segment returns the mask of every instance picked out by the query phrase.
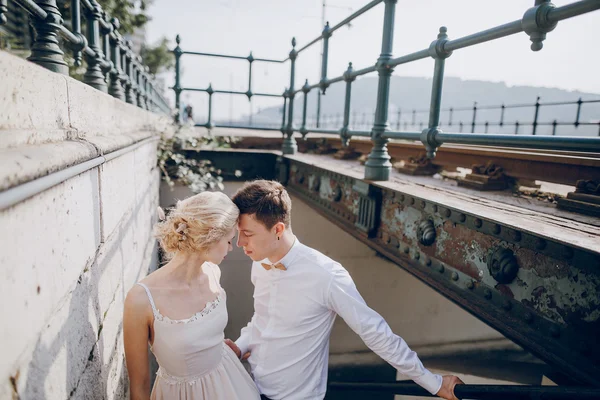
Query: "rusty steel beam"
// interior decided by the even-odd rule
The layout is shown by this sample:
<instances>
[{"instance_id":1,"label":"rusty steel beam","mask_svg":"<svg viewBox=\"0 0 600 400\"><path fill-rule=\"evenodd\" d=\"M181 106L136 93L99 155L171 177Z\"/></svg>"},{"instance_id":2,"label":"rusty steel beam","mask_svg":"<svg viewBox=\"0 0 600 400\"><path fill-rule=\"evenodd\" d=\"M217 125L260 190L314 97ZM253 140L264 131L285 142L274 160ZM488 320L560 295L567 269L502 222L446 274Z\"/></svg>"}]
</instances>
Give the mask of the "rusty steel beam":
<instances>
[{"instance_id":1,"label":"rusty steel beam","mask_svg":"<svg viewBox=\"0 0 600 400\"><path fill-rule=\"evenodd\" d=\"M551 228L567 230L572 221L555 219L539 222L539 229L525 229L500 214L509 215L514 211L502 209L507 205L490 206L490 213L484 207L468 201L462 205L447 199L451 195L432 188L413 190L391 182L371 183L363 181L360 171L344 168L342 161L337 168L330 163L314 163L301 155L280 159L280 169L287 173L284 179L290 192L302 199L335 224L415 276L481 320L578 382L600 387L600 350L597 345L600 329L600 241L594 242L594 237L600 238L600 230L594 227L569 241L564 234L553 238ZM537 223L541 217L530 218L524 210L514 218ZM375 215L363 215L370 210L375 210Z\"/></svg>"},{"instance_id":2,"label":"rusty steel beam","mask_svg":"<svg viewBox=\"0 0 600 400\"><path fill-rule=\"evenodd\" d=\"M537 180L574 186L577 180L596 180L600 175L600 154L584 154L573 152L567 152L540 150L520 150L479 146L445 145L439 148L435 158L433 164L452 171L457 167L470 168L474 165L484 165L490 162L502 167L506 175L516 179ZM392 142L387 145L391 158L397 161L417 158L425 153L421 143ZM244 136L232 147L239 148L281 149L282 139L274 137ZM341 140L335 137L319 138L312 137L304 141L298 139L298 148L302 152L315 147L324 141L334 149L338 150L342 148ZM351 140L349 146L358 153L369 154L372 144L367 140Z\"/></svg>"}]
</instances>

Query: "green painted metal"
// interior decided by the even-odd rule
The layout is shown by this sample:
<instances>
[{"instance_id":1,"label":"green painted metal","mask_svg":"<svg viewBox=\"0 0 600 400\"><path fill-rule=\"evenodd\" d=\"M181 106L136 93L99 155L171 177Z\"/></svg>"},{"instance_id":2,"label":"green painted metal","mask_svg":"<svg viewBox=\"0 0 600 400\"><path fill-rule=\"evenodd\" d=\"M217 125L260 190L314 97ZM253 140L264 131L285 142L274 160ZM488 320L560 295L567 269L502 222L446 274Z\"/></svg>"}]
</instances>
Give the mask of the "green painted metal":
<instances>
[{"instance_id":1,"label":"green painted metal","mask_svg":"<svg viewBox=\"0 0 600 400\"><path fill-rule=\"evenodd\" d=\"M214 92L210 83L207 92L209 96L209 103L208 120L205 126L209 129L213 129L215 126L212 122L212 96Z\"/></svg>"},{"instance_id":2,"label":"green painted metal","mask_svg":"<svg viewBox=\"0 0 600 400\"><path fill-rule=\"evenodd\" d=\"M170 107L164 99L154 88L154 84L139 56L133 54L118 32L119 22L115 19L110 20L96 0L71 0L70 6L71 20L71 31L65 27L55 0L13 0L16 4L30 14L33 27L36 31L29 60L52 71L68 75L68 66L64 59L64 54L58 45L58 34L63 40L65 45L73 54L74 64L79 67L82 63L82 56L86 57L87 69L84 75L84 82L101 91L108 92L114 97L138 105L142 108L164 113L170 114ZM4 13L8 12L6 1L0 0L0 23L6 20ZM86 36L81 31L81 12L86 15ZM132 89L136 93L129 93Z\"/></svg>"},{"instance_id":3,"label":"green painted metal","mask_svg":"<svg viewBox=\"0 0 600 400\"><path fill-rule=\"evenodd\" d=\"M85 8L87 33L88 47L92 50L93 54L86 54L87 69L84 75L84 82L89 85L103 92L107 92L108 90L104 75L101 66L103 56L101 48L99 21L102 17L102 10L99 4L94 0L90 0L91 9Z\"/></svg>"},{"instance_id":4,"label":"green painted metal","mask_svg":"<svg viewBox=\"0 0 600 400\"><path fill-rule=\"evenodd\" d=\"M377 69L379 77L375 118L372 130L372 136L373 147L369 155L365 164L365 179L370 180L388 180L390 175L391 167L390 157L387 151L387 144L388 140L383 136L388 129L387 117L388 119L388 111L390 79L393 69L386 64L391 59L393 47L393 33L395 14L395 8L397 0L385 0L383 34L381 50L381 54L377 62Z\"/></svg>"},{"instance_id":5,"label":"green painted metal","mask_svg":"<svg viewBox=\"0 0 600 400\"><path fill-rule=\"evenodd\" d=\"M180 97L182 90L180 82L180 76L181 78L180 69L180 59L183 53L183 52L180 46L181 39L179 35L176 35L176 46L173 52L175 57L175 84L173 87L175 94L175 108L176 112L175 117L176 122L181 123L180 106Z\"/></svg>"},{"instance_id":6,"label":"green painted metal","mask_svg":"<svg viewBox=\"0 0 600 400\"><path fill-rule=\"evenodd\" d=\"M286 130L286 113L287 107L288 89L286 88L282 96L284 100L282 111L282 124L280 130L283 136L285 136Z\"/></svg>"},{"instance_id":7,"label":"green painted metal","mask_svg":"<svg viewBox=\"0 0 600 400\"><path fill-rule=\"evenodd\" d=\"M305 139L308 132L306 126L307 106L308 94L310 91L307 78L303 87L302 86L302 91L304 95L303 98L303 108L302 125L299 131L301 134L303 139Z\"/></svg>"},{"instance_id":8,"label":"green painted metal","mask_svg":"<svg viewBox=\"0 0 600 400\"><path fill-rule=\"evenodd\" d=\"M282 154L294 154L297 150L297 145L295 140L293 137L294 130L293 125L294 99L295 95L294 89L295 81L295 64L297 56L297 52L295 48L296 44L296 39L292 38L292 49L289 54L290 64L290 84L288 92L289 103L288 108L288 119L284 139L282 145Z\"/></svg>"},{"instance_id":9,"label":"green painted metal","mask_svg":"<svg viewBox=\"0 0 600 400\"><path fill-rule=\"evenodd\" d=\"M329 21L324 28L322 33L323 43L323 54L322 58L321 79L319 85L323 94L325 94L326 90L329 85L327 81L328 58L329 42L329 38L331 37L331 33L329 25ZM320 114L320 108L317 113Z\"/></svg>"},{"instance_id":10,"label":"green painted metal","mask_svg":"<svg viewBox=\"0 0 600 400\"><path fill-rule=\"evenodd\" d=\"M68 66L63 57L64 54L58 45L58 39L57 35L60 29L61 23L61 16L55 0L38 0L38 4L28 1L23 2L37 11L33 14L32 25L36 34L36 38L31 50L31 54L27 59L54 72L68 75Z\"/></svg>"},{"instance_id":11,"label":"green painted metal","mask_svg":"<svg viewBox=\"0 0 600 400\"><path fill-rule=\"evenodd\" d=\"M344 75L344 79L346 83L345 94L344 114L343 119L343 126L340 132L341 141L343 146L347 148L351 136L349 132L350 115L351 101L351 87L352 83L356 78L352 74L353 70L351 61Z\"/></svg>"},{"instance_id":12,"label":"green painted metal","mask_svg":"<svg viewBox=\"0 0 600 400\"><path fill-rule=\"evenodd\" d=\"M6 14L8 11L8 5L7 0L0 0L0 25L5 25L8 21Z\"/></svg>"}]
</instances>

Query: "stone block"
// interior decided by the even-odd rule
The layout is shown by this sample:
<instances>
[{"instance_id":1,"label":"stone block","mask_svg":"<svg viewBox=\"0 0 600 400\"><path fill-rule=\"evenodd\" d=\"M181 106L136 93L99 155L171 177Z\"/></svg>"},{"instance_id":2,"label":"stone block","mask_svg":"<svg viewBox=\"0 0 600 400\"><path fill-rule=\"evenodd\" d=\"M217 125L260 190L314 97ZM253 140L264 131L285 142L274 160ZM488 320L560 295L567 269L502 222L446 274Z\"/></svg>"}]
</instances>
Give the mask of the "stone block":
<instances>
[{"instance_id":1,"label":"stone block","mask_svg":"<svg viewBox=\"0 0 600 400\"><path fill-rule=\"evenodd\" d=\"M32 343L70 291L77 285L78 277L91 262L100 243L100 226L97 170L91 170L52 188L13 207L0 211L0 240L3 250L0 254L0 300L11 307L2 307L2 321L10 321L11 328L0 330L0 339L2 358L0 362L0 375L3 380L14 371L24 350Z\"/></svg>"},{"instance_id":2,"label":"stone block","mask_svg":"<svg viewBox=\"0 0 600 400\"><path fill-rule=\"evenodd\" d=\"M80 141L65 141L57 143L51 143L0 150L0 190L4 190L66 168L89 160L98 156L98 154L95 147L88 143Z\"/></svg>"},{"instance_id":3,"label":"stone block","mask_svg":"<svg viewBox=\"0 0 600 400\"><path fill-rule=\"evenodd\" d=\"M0 148L16 147L21 145L60 141L67 139L70 126L68 107L68 95L66 77L48 70L35 64L0 50L0 76L4 77L0 82L0 144Z\"/></svg>"},{"instance_id":4,"label":"stone block","mask_svg":"<svg viewBox=\"0 0 600 400\"><path fill-rule=\"evenodd\" d=\"M102 237L103 241L113 233L126 213L133 208L135 197L135 183L133 171L134 170L135 160L133 152L129 152L115 159L108 161L100 167L100 180L101 186L100 195L102 210Z\"/></svg>"}]
</instances>

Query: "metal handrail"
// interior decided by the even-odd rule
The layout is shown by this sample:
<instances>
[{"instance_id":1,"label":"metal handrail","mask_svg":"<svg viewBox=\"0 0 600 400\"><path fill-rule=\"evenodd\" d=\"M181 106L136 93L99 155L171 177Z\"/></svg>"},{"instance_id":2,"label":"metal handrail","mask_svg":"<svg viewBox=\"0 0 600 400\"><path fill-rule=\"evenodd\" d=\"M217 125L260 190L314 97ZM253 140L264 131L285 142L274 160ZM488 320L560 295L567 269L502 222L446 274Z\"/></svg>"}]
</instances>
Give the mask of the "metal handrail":
<instances>
[{"instance_id":1,"label":"metal handrail","mask_svg":"<svg viewBox=\"0 0 600 400\"><path fill-rule=\"evenodd\" d=\"M455 386L454 393L458 398L493 400L497 399L526 400L542 399L546 400L595 399L600 398L600 389L585 387L521 385L482 385L460 384ZM399 381L400 382L380 383L328 382L328 389L338 391L364 391L424 397L437 397L416 384Z\"/></svg>"},{"instance_id":2,"label":"metal handrail","mask_svg":"<svg viewBox=\"0 0 600 400\"><path fill-rule=\"evenodd\" d=\"M57 44L56 36L60 35L65 41L72 52L77 66L82 65L82 56L86 57L87 69L84 79L85 83L101 91L109 93L114 97L147 110L169 114L171 110L166 100L156 89L156 84L147 67L143 65L141 57L132 51L132 42L124 40L118 31L120 24L116 18L107 19L106 14L96 0L71 0L71 30L64 26L55 1L45 1L38 4L32 0L12 0L32 16L32 24L36 33L29 60L52 71L67 75L69 74L68 66L63 57L63 53ZM7 23L5 14L9 11L3 4L0 8L0 24ZM85 16L87 23L87 36L81 33L81 13Z\"/></svg>"}]
</instances>

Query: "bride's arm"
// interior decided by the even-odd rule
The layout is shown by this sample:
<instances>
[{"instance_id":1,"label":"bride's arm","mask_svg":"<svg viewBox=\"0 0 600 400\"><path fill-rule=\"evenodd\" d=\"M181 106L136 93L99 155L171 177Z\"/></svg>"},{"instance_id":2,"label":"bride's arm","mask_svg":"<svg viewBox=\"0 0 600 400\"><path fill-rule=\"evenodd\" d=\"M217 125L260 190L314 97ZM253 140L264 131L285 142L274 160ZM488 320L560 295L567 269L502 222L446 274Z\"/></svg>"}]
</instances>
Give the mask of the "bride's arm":
<instances>
[{"instance_id":1,"label":"bride's arm","mask_svg":"<svg viewBox=\"0 0 600 400\"><path fill-rule=\"evenodd\" d=\"M148 344L151 319L149 319L148 312L148 307L152 316L152 312L143 288L135 284L126 297L124 308L123 327L125 354L130 383L130 400L148 400L150 397L150 379L148 353Z\"/></svg>"}]
</instances>

